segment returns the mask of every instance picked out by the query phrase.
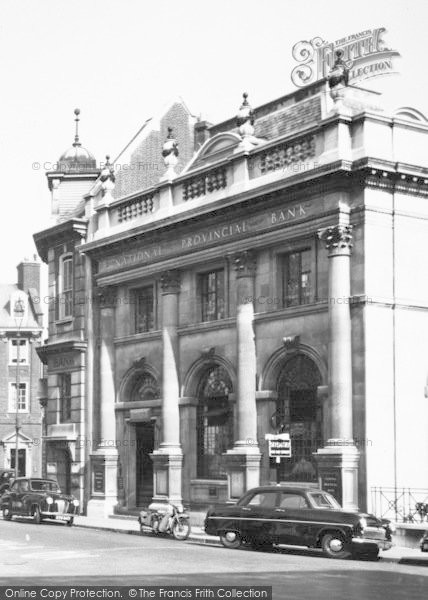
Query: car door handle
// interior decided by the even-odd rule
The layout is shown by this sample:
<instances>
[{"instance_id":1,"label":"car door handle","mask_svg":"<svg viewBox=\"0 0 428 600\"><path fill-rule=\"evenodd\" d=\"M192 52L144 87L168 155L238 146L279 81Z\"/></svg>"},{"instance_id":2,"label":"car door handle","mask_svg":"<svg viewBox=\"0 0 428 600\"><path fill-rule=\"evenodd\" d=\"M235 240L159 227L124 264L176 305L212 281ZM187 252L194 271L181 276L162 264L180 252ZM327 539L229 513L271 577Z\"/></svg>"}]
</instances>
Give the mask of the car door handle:
<instances>
[{"instance_id":1,"label":"car door handle","mask_svg":"<svg viewBox=\"0 0 428 600\"><path fill-rule=\"evenodd\" d=\"M275 512L283 513L287 512L283 509L277 508L276 507Z\"/></svg>"},{"instance_id":2,"label":"car door handle","mask_svg":"<svg viewBox=\"0 0 428 600\"><path fill-rule=\"evenodd\" d=\"M245 511L251 511L251 508L246 507L242 507L242 510Z\"/></svg>"}]
</instances>

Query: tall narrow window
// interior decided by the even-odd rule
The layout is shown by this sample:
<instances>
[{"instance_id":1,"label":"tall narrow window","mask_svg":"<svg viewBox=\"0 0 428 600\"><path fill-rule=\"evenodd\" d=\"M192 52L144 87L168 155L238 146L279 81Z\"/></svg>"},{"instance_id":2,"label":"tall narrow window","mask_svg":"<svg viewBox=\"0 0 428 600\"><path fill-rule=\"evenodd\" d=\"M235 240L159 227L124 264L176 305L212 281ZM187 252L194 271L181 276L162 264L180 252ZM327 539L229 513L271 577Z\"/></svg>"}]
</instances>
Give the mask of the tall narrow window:
<instances>
[{"instance_id":1,"label":"tall narrow window","mask_svg":"<svg viewBox=\"0 0 428 600\"><path fill-rule=\"evenodd\" d=\"M151 331L155 329L154 320L154 294L153 285L149 286L143 287L135 291L135 329L136 333L141 333Z\"/></svg>"},{"instance_id":2,"label":"tall narrow window","mask_svg":"<svg viewBox=\"0 0 428 600\"><path fill-rule=\"evenodd\" d=\"M71 373L64 373L59 375L60 416L60 422L65 423L71 421Z\"/></svg>"},{"instance_id":3,"label":"tall narrow window","mask_svg":"<svg viewBox=\"0 0 428 600\"><path fill-rule=\"evenodd\" d=\"M224 270L220 269L206 273L200 276L201 305L202 309L202 321L211 321L225 318L225 297L224 274Z\"/></svg>"},{"instance_id":4,"label":"tall narrow window","mask_svg":"<svg viewBox=\"0 0 428 600\"><path fill-rule=\"evenodd\" d=\"M28 364L28 347L26 339L18 338L20 339L11 339L9 346L9 363L13 365L14 363L16 366L18 359L18 343L19 345L19 363L23 365Z\"/></svg>"},{"instance_id":5,"label":"tall narrow window","mask_svg":"<svg viewBox=\"0 0 428 600\"><path fill-rule=\"evenodd\" d=\"M59 277L59 315L61 319L71 317L73 313L73 259L71 255L67 255L61 259Z\"/></svg>"},{"instance_id":6,"label":"tall narrow window","mask_svg":"<svg viewBox=\"0 0 428 600\"><path fill-rule=\"evenodd\" d=\"M19 412L28 412L27 397L27 383L20 383L19 386L18 409ZM16 412L17 390L16 383L10 383L9 400L9 412Z\"/></svg>"},{"instance_id":7,"label":"tall narrow window","mask_svg":"<svg viewBox=\"0 0 428 600\"><path fill-rule=\"evenodd\" d=\"M309 303L311 296L311 252L308 248L297 252L290 253L284 256L283 263L283 301L284 307L295 306Z\"/></svg>"}]
</instances>

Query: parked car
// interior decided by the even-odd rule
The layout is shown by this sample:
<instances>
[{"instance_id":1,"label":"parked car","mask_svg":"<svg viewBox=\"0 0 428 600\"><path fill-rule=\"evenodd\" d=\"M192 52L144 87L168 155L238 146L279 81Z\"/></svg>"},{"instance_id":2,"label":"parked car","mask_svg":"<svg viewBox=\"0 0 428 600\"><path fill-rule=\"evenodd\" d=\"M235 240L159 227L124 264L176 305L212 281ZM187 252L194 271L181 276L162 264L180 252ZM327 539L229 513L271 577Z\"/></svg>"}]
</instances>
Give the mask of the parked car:
<instances>
[{"instance_id":1,"label":"parked car","mask_svg":"<svg viewBox=\"0 0 428 600\"><path fill-rule=\"evenodd\" d=\"M205 520L205 530L207 534L220 536L221 543L227 548L239 548L244 542L258 549L267 548L275 544L282 544L321 548L326 556L333 558L346 558L358 554L366 554L373 558L378 557L379 549L388 550L392 545L391 529L388 522L383 522L372 515L360 512L352 512L342 509L334 497L320 489L298 488L277 485L254 488L244 494L236 504L217 507L209 510Z\"/></svg>"},{"instance_id":2,"label":"parked car","mask_svg":"<svg viewBox=\"0 0 428 600\"><path fill-rule=\"evenodd\" d=\"M422 538L421 537L420 544L420 548L422 552L428 552L428 530L427 530Z\"/></svg>"},{"instance_id":3,"label":"parked car","mask_svg":"<svg viewBox=\"0 0 428 600\"><path fill-rule=\"evenodd\" d=\"M0 470L0 498L10 486L15 476L15 471L10 469L2 469L4 470Z\"/></svg>"},{"instance_id":4,"label":"parked car","mask_svg":"<svg viewBox=\"0 0 428 600\"><path fill-rule=\"evenodd\" d=\"M34 478L16 478L10 488L2 497L0 501L4 520L11 520L13 516L27 517L31 517L34 523L39 524L45 519L49 519L64 520L70 527L73 523L74 517L78 513L79 501L73 496L62 494L56 481L48 479Z\"/></svg>"}]
</instances>

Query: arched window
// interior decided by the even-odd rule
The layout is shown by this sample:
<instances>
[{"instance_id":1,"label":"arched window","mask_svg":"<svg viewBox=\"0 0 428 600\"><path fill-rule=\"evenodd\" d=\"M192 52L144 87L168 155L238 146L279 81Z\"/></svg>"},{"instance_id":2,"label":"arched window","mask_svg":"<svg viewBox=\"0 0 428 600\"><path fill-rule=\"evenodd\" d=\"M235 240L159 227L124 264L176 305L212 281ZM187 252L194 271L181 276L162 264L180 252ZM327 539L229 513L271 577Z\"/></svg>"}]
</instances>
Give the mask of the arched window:
<instances>
[{"instance_id":1,"label":"arched window","mask_svg":"<svg viewBox=\"0 0 428 600\"><path fill-rule=\"evenodd\" d=\"M233 415L229 400L229 394L232 390L231 380L225 369L220 366L212 366L204 374L201 380L198 393L199 401L197 413L197 477L205 479L221 479L225 477L221 466L222 454L233 446Z\"/></svg>"},{"instance_id":2,"label":"arched window","mask_svg":"<svg viewBox=\"0 0 428 600\"><path fill-rule=\"evenodd\" d=\"M281 459L281 466L280 475L282 480L299 481L317 481L316 464L313 458L313 453L323 445L322 436L322 415L321 404L317 397L317 389L321 382L321 376L317 366L310 358L302 354L297 354L285 362L279 376L277 388L278 394L277 409L274 421L278 430L290 433L292 453L292 458Z\"/></svg>"},{"instance_id":3,"label":"arched window","mask_svg":"<svg viewBox=\"0 0 428 600\"><path fill-rule=\"evenodd\" d=\"M64 319L73 316L73 259L72 254L67 254L60 257L59 264L58 292L59 310L59 318Z\"/></svg>"}]
</instances>

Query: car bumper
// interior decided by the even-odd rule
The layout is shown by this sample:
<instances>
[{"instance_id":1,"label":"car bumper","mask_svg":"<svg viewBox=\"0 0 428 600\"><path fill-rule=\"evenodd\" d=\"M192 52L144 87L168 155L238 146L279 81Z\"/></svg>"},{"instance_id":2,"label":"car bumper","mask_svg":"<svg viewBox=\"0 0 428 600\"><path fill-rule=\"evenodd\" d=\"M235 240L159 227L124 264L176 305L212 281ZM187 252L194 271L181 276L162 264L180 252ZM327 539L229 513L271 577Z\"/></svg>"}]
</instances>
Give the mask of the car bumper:
<instances>
[{"instance_id":1,"label":"car bumper","mask_svg":"<svg viewBox=\"0 0 428 600\"><path fill-rule=\"evenodd\" d=\"M65 520L69 520L73 518L74 518L75 514L65 513L56 512L42 511L40 516L47 518L51 518L55 517L56 519Z\"/></svg>"},{"instance_id":2,"label":"car bumper","mask_svg":"<svg viewBox=\"0 0 428 600\"><path fill-rule=\"evenodd\" d=\"M353 549L357 550L362 551L367 547L367 549L372 548L376 545L378 549L385 550L389 550L393 545L392 540L382 540L358 537L359 538L352 538L352 543Z\"/></svg>"}]
</instances>

